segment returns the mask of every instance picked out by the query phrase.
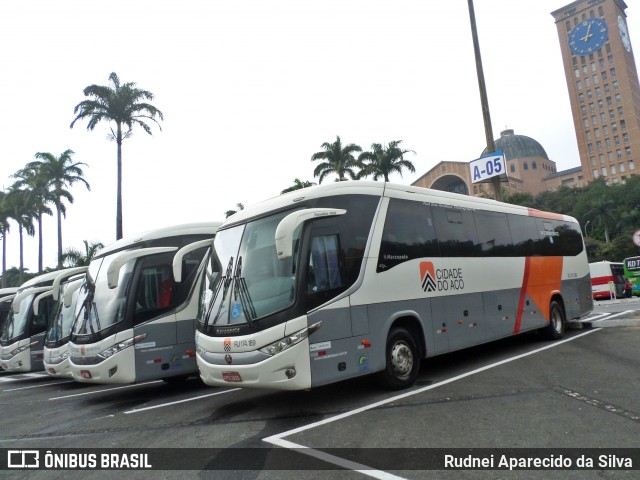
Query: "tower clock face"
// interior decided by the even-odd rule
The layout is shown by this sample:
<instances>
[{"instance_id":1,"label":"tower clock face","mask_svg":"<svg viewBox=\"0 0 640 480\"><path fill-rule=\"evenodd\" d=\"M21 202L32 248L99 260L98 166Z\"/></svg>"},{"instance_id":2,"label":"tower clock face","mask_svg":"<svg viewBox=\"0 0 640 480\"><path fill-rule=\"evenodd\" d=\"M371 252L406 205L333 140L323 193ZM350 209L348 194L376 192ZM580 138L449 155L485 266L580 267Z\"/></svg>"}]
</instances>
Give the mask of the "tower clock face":
<instances>
[{"instance_id":1,"label":"tower clock face","mask_svg":"<svg viewBox=\"0 0 640 480\"><path fill-rule=\"evenodd\" d=\"M593 53L600 49L605 44L608 39L608 27L602 18L590 18L580 22L570 31L568 39L570 49L575 55L585 56Z\"/></svg>"},{"instance_id":2,"label":"tower clock face","mask_svg":"<svg viewBox=\"0 0 640 480\"><path fill-rule=\"evenodd\" d=\"M623 46L627 52L631 52L631 46L627 28L625 20L620 16L618 16L618 25Z\"/></svg>"}]
</instances>

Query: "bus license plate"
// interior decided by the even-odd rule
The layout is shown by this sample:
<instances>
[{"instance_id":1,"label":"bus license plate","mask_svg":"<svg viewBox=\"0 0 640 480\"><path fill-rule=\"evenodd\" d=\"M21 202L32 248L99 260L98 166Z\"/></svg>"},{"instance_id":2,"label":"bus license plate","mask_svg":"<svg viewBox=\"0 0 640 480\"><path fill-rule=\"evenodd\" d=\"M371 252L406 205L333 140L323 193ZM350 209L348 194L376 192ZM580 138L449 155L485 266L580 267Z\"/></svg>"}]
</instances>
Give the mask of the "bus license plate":
<instances>
[{"instance_id":1,"label":"bus license plate","mask_svg":"<svg viewBox=\"0 0 640 480\"><path fill-rule=\"evenodd\" d=\"M223 372L222 375L224 381L229 382L242 382L241 375L237 372Z\"/></svg>"}]
</instances>

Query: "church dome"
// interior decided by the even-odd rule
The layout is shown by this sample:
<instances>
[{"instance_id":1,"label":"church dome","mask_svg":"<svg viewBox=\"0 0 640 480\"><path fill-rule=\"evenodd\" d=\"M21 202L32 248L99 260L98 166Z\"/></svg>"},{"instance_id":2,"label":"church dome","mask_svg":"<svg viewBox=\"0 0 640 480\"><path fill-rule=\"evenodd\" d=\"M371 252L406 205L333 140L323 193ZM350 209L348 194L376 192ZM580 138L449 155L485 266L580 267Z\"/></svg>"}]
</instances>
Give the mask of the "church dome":
<instances>
[{"instance_id":1,"label":"church dome","mask_svg":"<svg viewBox=\"0 0 640 480\"><path fill-rule=\"evenodd\" d=\"M495 140L495 144L496 150L503 150L506 161L519 158L530 157L541 157L549 161L549 159L544 149L539 142L527 136L521 135L515 135L513 129L508 129L501 132L501 137ZM483 156L489 153L485 147L481 156Z\"/></svg>"}]
</instances>

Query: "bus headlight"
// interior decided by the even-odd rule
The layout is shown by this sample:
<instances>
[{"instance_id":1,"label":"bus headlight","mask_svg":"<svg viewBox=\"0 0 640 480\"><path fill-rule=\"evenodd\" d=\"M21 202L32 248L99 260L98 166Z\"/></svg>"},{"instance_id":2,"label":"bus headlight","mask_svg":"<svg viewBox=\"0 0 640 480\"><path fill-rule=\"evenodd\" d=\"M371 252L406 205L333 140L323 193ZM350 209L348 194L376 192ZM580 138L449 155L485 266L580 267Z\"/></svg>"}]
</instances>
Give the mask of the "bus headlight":
<instances>
[{"instance_id":1,"label":"bus headlight","mask_svg":"<svg viewBox=\"0 0 640 480\"><path fill-rule=\"evenodd\" d=\"M98 356L104 359L106 359L112 356L122 350L131 346L137 342L145 338L146 337L146 333L134 337L126 340L110 347L99 353L98 352Z\"/></svg>"},{"instance_id":2,"label":"bus headlight","mask_svg":"<svg viewBox=\"0 0 640 480\"><path fill-rule=\"evenodd\" d=\"M264 347L258 350L261 352L271 356L275 355L292 347L307 338L312 333L316 331L320 326L321 322L319 322L311 326L286 337Z\"/></svg>"}]
</instances>

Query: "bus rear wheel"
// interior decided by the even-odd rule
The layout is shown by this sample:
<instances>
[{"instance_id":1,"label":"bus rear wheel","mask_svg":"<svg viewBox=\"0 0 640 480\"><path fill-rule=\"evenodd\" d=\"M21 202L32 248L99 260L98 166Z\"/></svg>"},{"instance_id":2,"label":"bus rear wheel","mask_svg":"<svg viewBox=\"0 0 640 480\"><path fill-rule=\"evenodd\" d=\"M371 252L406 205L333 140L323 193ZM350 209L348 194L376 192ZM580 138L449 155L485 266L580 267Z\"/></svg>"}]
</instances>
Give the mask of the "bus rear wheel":
<instances>
[{"instance_id":1,"label":"bus rear wheel","mask_svg":"<svg viewBox=\"0 0 640 480\"><path fill-rule=\"evenodd\" d=\"M419 373L420 361L419 349L415 340L409 331L403 328L395 328L390 331L387 341L386 348L386 362L385 369L381 373L381 381L385 387L395 390L406 388L414 384Z\"/></svg>"},{"instance_id":2,"label":"bus rear wheel","mask_svg":"<svg viewBox=\"0 0 640 480\"><path fill-rule=\"evenodd\" d=\"M562 338L565 332L565 324L566 322L564 310L558 301L553 300L550 305L550 317L549 326L542 328L542 333L545 338L549 340L556 340Z\"/></svg>"}]
</instances>

